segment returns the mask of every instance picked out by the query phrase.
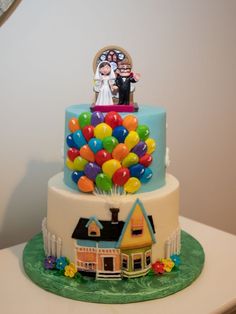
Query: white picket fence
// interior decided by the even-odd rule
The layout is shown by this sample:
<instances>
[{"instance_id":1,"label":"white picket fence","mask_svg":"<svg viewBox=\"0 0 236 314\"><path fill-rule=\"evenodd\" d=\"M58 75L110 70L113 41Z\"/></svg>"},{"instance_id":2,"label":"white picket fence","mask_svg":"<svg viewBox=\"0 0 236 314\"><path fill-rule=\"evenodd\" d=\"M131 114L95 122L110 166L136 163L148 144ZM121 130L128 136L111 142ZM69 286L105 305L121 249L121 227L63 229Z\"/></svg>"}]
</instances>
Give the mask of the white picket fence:
<instances>
[{"instance_id":1,"label":"white picket fence","mask_svg":"<svg viewBox=\"0 0 236 314\"><path fill-rule=\"evenodd\" d=\"M180 228L177 228L175 232L169 237L165 244L165 258L169 258L171 255L178 254L176 255L180 254L181 246L181 232Z\"/></svg>"},{"instance_id":2,"label":"white picket fence","mask_svg":"<svg viewBox=\"0 0 236 314\"><path fill-rule=\"evenodd\" d=\"M51 256L60 257L61 255L62 246L62 242L61 238L56 236L55 234L51 234L50 232L47 228L47 221L46 217L45 217L42 222L42 231L43 235L44 247L45 255L47 256Z\"/></svg>"}]
</instances>

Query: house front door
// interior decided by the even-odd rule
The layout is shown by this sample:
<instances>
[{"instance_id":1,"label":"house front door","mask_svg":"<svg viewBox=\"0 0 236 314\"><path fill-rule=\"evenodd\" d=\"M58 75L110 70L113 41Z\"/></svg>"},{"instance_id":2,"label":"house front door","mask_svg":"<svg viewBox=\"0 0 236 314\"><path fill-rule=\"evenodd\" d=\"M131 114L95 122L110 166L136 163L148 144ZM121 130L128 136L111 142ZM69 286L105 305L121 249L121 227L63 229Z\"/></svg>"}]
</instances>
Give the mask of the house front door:
<instances>
[{"instance_id":1,"label":"house front door","mask_svg":"<svg viewBox=\"0 0 236 314\"><path fill-rule=\"evenodd\" d=\"M107 271L114 271L113 261L113 257L104 257L104 261L103 259L104 265L104 270Z\"/></svg>"}]
</instances>

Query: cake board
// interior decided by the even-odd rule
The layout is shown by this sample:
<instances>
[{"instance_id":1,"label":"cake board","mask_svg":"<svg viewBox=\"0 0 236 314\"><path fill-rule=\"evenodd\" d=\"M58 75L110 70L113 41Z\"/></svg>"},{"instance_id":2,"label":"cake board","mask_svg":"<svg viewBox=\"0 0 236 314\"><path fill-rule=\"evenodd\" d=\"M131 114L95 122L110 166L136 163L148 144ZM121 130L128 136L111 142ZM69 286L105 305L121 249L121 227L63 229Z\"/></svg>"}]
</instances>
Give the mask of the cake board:
<instances>
[{"instance_id":1,"label":"cake board","mask_svg":"<svg viewBox=\"0 0 236 314\"><path fill-rule=\"evenodd\" d=\"M41 232L33 237L25 246L23 254L23 263L25 271L31 280L42 288L55 294L68 298L76 300L96 303L117 304L121 304L139 302L162 298L177 292L189 286L200 274L203 268L205 257L204 250L199 242L185 231L181 231L181 262L180 266L171 272L160 275L146 275L148 276L133 279L113 280L97 280L87 277L81 277L74 279L68 278L58 274L58 272L54 271L45 270L43 264L44 257L43 240Z\"/></svg>"}]
</instances>

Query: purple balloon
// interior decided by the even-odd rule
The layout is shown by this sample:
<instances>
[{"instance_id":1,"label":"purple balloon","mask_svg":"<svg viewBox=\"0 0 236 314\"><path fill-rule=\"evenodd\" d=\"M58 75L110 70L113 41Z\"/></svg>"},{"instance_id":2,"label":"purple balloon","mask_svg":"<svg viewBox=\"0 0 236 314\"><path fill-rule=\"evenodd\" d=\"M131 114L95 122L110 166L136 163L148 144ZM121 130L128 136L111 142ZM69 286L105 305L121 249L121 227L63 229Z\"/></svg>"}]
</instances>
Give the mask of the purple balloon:
<instances>
[{"instance_id":1,"label":"purple balloon","mask_svg":"<svg viewBox=\"0 0 236 314\"><path fill-rule=\"evenodd\" d=\"M87 177L92 180L95 180L97 175L100 173L101 173L101 167L95 163L91 162L88 162L90 163L87 163L84 169L84 172Z\"/></svg>"},{"instance_id":2,"label":"purple balloon","mask_svg":"<svg viewBox=\"0 0 236 314\"><path fill-rule=\"evenodd\" d=\"M102 112L100 112L96 111L92 113L91 119L91 123L94 127L99 124L103 122L104 120L104 116Z\"/></svg>"},{"instance_id":3,"label":"purple balloon","mask_svg":"<svg viewBox=\"0 0 236 314\"><path fill-rule=\"evenodd\" d=\"M147 144L145 142L141 141L132 149L132 152L139 156L140 157L144 155L147 151Z\"/></svg>"}]
</instances>

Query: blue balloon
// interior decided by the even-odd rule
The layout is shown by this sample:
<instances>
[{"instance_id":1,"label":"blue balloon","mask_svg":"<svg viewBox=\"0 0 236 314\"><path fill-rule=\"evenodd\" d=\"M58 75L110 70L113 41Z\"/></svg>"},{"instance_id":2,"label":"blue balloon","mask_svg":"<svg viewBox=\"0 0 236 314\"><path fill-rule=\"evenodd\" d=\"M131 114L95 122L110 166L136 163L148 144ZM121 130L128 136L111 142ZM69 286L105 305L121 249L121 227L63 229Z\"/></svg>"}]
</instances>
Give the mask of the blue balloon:
<instances>
[{"instance_id":1,"label":"blue balloon","mask_svg":"<svg viewBox=\"0 0 236 314\"><path fill-rule=\"evenodd\" d=\"M147 151L147 144L145 142L141 141L131 150L131 151L140 157L144 155Z\"/></svg>"},{"instance_id":2,"label":"blue balloon","mask_svg":"<svg viewBox=\"0 0 236 314\"><path fill-rule=\"evenodd\" d=\"M101 140L96 138L91 138L88 143L88 145L92 151L96 154L97 152L103 148L103 145Z\"/></svg>"},{"instance_id":3,"label":"blue balloon","mask_svg":"<svg viewBox=\"0 0 236 314\"><path fill-rule=\"evenodd\" d=\"M140 178L141 183L145 183L150 182L148 181L152 178L153 174L151 169L149 168L145 168L145 170L143 174Z\"/></svg>"},{"instance_id":4,"label":"blue balloon","mask_svg":"<svg viewBox=\"0 0 236 314\"><path fill-rule=\"evenodd\" d=\"M129 133L129 131L123 126L118 126L114 128L112 135L113 137L114 135L115 139L116 137L119 143L124 143L125 139Z\"/></svg>"},{"instance_id":5,"label":"blue balloon","mask_svg":"<svg viewBox=\"0 0 236 314\"><path fill-rule=\"evenodd\" d=\"M78 131L74 132L72 136L73 136L73 139L78 148L80 148L85 145L87 144L86 139L85 139L81 130L76 130Z\"/></svg>"},{"instance_id":6,"label":"blue balloon","mask_svg":"<svg viewBox=\"0 0 236 314\"><path fill-rule=\"evenodd\" d=\"M75 142L74 143L73 134L69 134L66 139L66 140L68 147L74 148L72 147L77 148L78 148Z\"/></svg>"},{"instance_id":7,"label":"blue balloon","mask_svg":"<svg viewBox=\"0 0 236 314\"><path fill-rule=\"evenodd\" d=\"M95 127L96 126L104 121L104 116L102 112L96 111L92 113L91 118L91 125Z\"/></svg>"},{"instance_id":8,"label":"blue balloon","mask_svg":"<svg viewBox=\"0 0 236 314\"><path fill-rule=\"evenodd\" d=\"M137 165L134 165L130 167L129 168L130 172L130 176L133 177L139 178L143 175L145 171L145 167L144 166L140 164L135 164Z\"/></svg>"},{"instance_id":9,"label":"blue balloon","mask_svg":"<svg viewBox=\"0 0 236 314\"><path fill-rule=\"evenodd\" d=\"M71 176L74 183L75 182L77 185L79 178L80 180L80 177L84 175L84 172L82 171L74 171Z\"/></svg>"}]
</instances>

